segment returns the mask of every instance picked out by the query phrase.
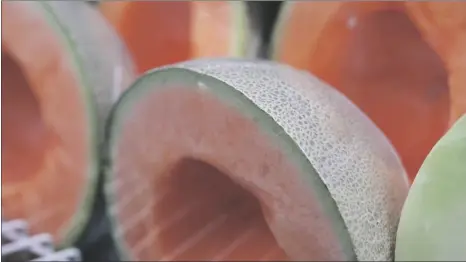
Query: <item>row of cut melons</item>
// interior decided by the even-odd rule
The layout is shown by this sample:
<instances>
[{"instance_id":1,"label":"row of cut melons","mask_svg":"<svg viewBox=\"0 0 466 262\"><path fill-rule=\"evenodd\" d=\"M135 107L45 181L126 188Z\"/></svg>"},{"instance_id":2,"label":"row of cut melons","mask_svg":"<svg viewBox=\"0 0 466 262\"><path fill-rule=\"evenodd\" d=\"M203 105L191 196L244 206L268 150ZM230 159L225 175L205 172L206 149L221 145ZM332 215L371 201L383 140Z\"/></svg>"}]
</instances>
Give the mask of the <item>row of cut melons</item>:
<instances>
[{"instance_id":1,"label":"row of cut melons","mask_svg":"<svg viewBox=\"0 0 466 262\"><path fill-rule=\"evenodd\" d=\"M102 210L98 181L102 160L100 156L105 121L112 105L140 72L155 66L199 56L239 56L254 55L257 46L248 43L256 38L244 3L216 2L118 2L106 3L99 7L102 12L84 2L27 1L2 3L2 64L3 68L2 89L2 171L3 175L2 194L4 216L12 219L25 217L30 224L32 232L48 231L52 234L58 245L69 245L74 242L85 242L96 235L97 228L88 225L90 220L98 226L101 220L94 215ZM148 38L128 37L126 27L135 33L146 30L145 26L139 27L141 22L151 24ZM115 13L124 14L121 22ZM147 51L158 50L155 56ZM167 47L169 52L167 60L162 56L167 53Z\"/></svg>"},{"instance_id":2,"label":"row of cut melons","mask_svg":"<svg viewBox=\"0 0 466 262\"><path fill-rule=\"evenodd\" d=\"M88 221L97 186L96 180L99 170L104 176L105 194L113 235L122 259L148 260L392 260L398 221L408 187L404 169L389 141L375 124L352 102L329 85L309 74L281 64L232 59L204 59L159 68L148 72L134 82L134 70L122 44L96 12L81 2L9 2L2 6L4 29L2 52L8 74L2 81L3 105L2 122L6 127L2 133L2 173L6 175L2 189L3 209L8 216L27 217L34 229L51 231L63 245L75 241ZM139 54L132 50L140 74L160 62L156 58L141 62L137 59L148 52L161 53L166 49L154 46ZM204 55L190 53L167 63ZM108 119L109 108L120 96ZM122 11L137 8L122 4ZM126 42L134 40L124 37L123 28L118 29ZM122 91L132 82L132 87L121 96Z\"/></svg>"}]
</instances>

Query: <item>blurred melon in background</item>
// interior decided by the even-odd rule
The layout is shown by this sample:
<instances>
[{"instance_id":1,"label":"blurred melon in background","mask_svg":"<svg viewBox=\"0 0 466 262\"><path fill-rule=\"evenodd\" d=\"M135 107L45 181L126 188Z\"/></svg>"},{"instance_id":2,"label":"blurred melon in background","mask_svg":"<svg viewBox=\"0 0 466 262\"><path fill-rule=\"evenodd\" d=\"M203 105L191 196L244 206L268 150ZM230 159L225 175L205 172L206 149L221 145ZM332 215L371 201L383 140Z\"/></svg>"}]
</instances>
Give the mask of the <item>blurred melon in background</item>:
<instances>
[{"instance_id":1,"label":"blurred melon in background","mask_svg":"<svg viewBox=\"0 0 466 262\"><path fill-rule=\"evenodd\" d=\"M387 135L399 153L412 180L426 156L436 142L459 116L466 111L466 30L464 26L466 22L466 2L402 2L384 1L378 2L338 1L290 1L283 4L272 37L270 57L274 59L311 72L341 91L363 110Z\"/></svg>"},{"instance_id":2,"label":"blurred melon in background","mask_svg":"<svg viewBox=\"0 0 466 262\"><path fill-rule=\"evenodd\" d=\"M134 58L140 73L156 67L183 61L188 59L204 57L220 57L227 56L231 57L256 56L258 52L258 43L257 32L252 29L252 22L249 16L246 3L239 1L101 1L98 8L117 30L129 49Z\"/></svg>"}]
</instances>

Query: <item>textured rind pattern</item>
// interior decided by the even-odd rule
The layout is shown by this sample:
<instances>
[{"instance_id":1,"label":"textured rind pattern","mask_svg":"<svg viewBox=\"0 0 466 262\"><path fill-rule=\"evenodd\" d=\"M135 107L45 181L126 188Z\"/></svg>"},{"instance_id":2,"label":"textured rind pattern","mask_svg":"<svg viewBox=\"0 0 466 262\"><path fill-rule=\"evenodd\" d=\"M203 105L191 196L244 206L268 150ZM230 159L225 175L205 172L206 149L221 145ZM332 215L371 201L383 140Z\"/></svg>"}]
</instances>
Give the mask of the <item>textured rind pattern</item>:
<instances>
[{"instance_id":1,"label":"textured rind pattern","mask_svg":"<svg viewBox=\"0 0 466 262\"><path fill-rule=\"evenodd\" d=\"M103 141L103 125L110 111L112 106L118 99L121 94L135 79L135 67L129 54L126 48L110 24L95 10L84 1L44 1L43 4L50 8L59 21L60 25L66 30L73 43L83 70L87 80L97 107L97 116L99 125L99 142Z\"/></svg>"},{"instance_id":2,"label":"textured rind pattern","mask_svg":"<svg viewBox=\"0 0 466 262\"><path fill-rule=\"evenodd\" d=\"M358 260L392 260L395 237L399 215L408 190L408 183L404 169L393 148L379 129L354 105L340 93L308 73L298 71L290 67L271 62L255 62L238 59L199 59L169 66L168 67L184 68L213 77L228 84L238 90L274 119L297 144L314 167L332 195L348 228Z\"/></svg>"}]
</instances>

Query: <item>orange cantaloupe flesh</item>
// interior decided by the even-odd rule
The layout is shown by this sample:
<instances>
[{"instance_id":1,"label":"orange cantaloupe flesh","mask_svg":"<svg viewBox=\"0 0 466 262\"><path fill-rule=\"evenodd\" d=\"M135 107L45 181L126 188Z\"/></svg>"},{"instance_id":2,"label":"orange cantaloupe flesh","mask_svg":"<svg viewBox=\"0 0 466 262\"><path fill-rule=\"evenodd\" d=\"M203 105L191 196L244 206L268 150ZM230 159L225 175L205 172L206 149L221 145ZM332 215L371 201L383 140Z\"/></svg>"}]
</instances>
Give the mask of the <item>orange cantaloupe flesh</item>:
<instances>
[{"instance_id":1,"label":"orange cantaloupe flesh","mask_svg":"<svg viewBox=\"0 0 466 262\"><path fill-rule=\"evenodd\" d=\"M274 36L272 56L276 60L310 71L342 92L363 110L387 135L399 153L412 180L426 156L432 147L449 126L451 101L449 81L449 72L440 56L424 39L418 28L411 20L403 2L370 2L314 1L306 2L288 2L280 16Z\"/></svg>"},{"instance_id":2,"label":"orange cantaloupe flesh","mask_svg":"<svg viewBox=\"0 0 466 262\"><path fill-rule=\"evenodd\" d=\"M39 103L28 82L22 70L6 49L2 48L2 56L1 60L3 77L2 78L2 150L2 173L4 174L2 182L6 184L28 180L40 169L45 156L44 152L54 144L58 142L58 138L45 124L42 117ZM20 155L20 158L14 157Z\"/></svg>"},{"instance_id":3,"label":"orange cantaloupe flesh","mask_svg":"<svg viewBox=\"0 0 466 262\"><path fill-rule=\"evenodd\" d=\"M133 67L118 38L99 13L83 2L12 1L2 3L2 84L1 88L2 158L2 219L24 219L28 222L31 234L47 232L52 235L57 245L67 245L76 240L84 228L91 214L99 167L99 143L103 129L100 123L105 119L111 105L134 78Z\"/></svg>"},{"instance_id":4,"label":"orange cantaloupe flesh","mask_svg":"<svg viewBox=\"0 0 466 262\"><path fill-rule=\"evenodd\" d=\"M140 73L156 67L182 61L193 58L209 56L222 56L235 55L235 49L240 40L242 27L238 22L241 18L242 13L241 8L242 4L223 1L103 1L99 8L104 15L117 30L125 42L134 58Z\"/></svg>"},{"instance_id":5,"label":"orange cantaloupe flesh","mask_svg":"<svg viewBox=\"0 0 466 262\"><path fill-rule=\"evenodd\" d=\"M59 232L79 208L79 201L86 184L85 172L88 165L85 152L89 149L82 133L86 129L84 107L79 98L80 83L74 79L67 59L62 54L67 52L60 44L56 36L37 7L24 4L2 3L2 215L9 219L27 219L33 232L50 232L59 243L62 239ZM74 119L64 126L63 118L57 115L57 111L66 109L67 117ZM36 47L43 47L40 52Z\"/></svg>"},{"instance_id":6,"label":"orange cantaloupe flesh","mask_svg":"<svg viewBox=\"0 0 466 262\"><path fill-rule=\"evenodd\" d=\"M150 201L143 200L148 191L134 188L139 194L128 201L133 194L119 194L118 200L121 207L119 221L123 226L125 242L131 252L132 259L147 260L180 261L206 260L213 261L235 261L247 259L254 261L264 260L281 261L287 261L288 257L279 246L268 226L258 199L250 192L244 189L234 181L224 172L206 162L191 158L185 158L164 170L160 177L146 186L153 189L154 195ZM125 185L126 191L130 188Z\"/></svg>"}]
</instances>

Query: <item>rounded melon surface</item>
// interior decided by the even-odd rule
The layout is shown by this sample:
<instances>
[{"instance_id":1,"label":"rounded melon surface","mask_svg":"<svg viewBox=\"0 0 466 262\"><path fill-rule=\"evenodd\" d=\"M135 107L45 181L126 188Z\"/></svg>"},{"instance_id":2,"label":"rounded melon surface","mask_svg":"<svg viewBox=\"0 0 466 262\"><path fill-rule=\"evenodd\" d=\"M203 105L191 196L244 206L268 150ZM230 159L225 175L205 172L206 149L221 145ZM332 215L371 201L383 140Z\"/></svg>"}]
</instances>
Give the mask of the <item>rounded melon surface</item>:
<instances>
[{"instance_id":1,"label":"rounded melon surface","mask_svg":"<svg viewBox=\"0 0 466 262\"><path fill-rule=\"evenodd\" d=\"M408 185L404 170L391 145L377 127L355 106L338 92L311 75L280 64L233 59L201 59L173 65L146 73L122 96L109 119L105 157L107 161L105 186L113 228L122 256L127 260L329 260L391 260L399 213L407 192Z\"/></svg>"},{"instance_id":2,"label":"rounded melon surface","mask_svg":"<svg viewBox=\"0 0 466 262\"><path fill-rule=\"evenodd\" d=\"M132 64L121 42L100 14L83 2L53 1L12 1L2 3L2 194L2 216L6 219L25 219L29 222L32 233L48 232L54 235L57 244L68 244L76 238L88 220L96 186L99 163L98 152L103 133L102 123L119 95L134 79Z\"/></svg>"},{"instance_id":3,"label":"rounded melon surface","mask_svg":"<svg viewBox=\"0 0 466 262\"><path fill-rule=\"evenodd\" d=\"M466 255L466 122L466 115L463 115L440 141L434 147L423 164L410 190L403 208L398 229L395 256L396 261L466 261Z\"/></svg>"},{"instance_id":4,"label":"rounded melon surface","mask_svg":"<svg viewBox=\"0 0 466 262\"><path fill-rule=\"evenodd\" d=\"M451 21L446 14L439 23L430 24L431 16L439 13L440 8L420 12L417 7L427 3L391 1L374 2L350 1L291 1L285 3L281 11L273 37L271 55L273 59L311 72L343 93L375 122L389 138L398 152L411 180L416 175L423 161L431 149L449 127L452 118L457 118L457 112L466 99L464 74L466 63L463 44L461 54L458 50L453 56L448 56L429 39L428 33L435 35L438 39L451 39L450 44L462 42L446 37L449 33L464 35L460 23L451 23L465 16L463 11L458 11ZM456 6L460 10L464 10L465 3L445 2L437 5Z\"/></svg>"},{"instance_id":5,"label":"rounded melon surface","mask_svg":"<svg viewBox=\"0 0 466 262\"><path fill-rule=\"evenodd\" d=\"M99 6L102 13L115 27L126 43L136 62L140 73L156 67L183 61L188 59L202 57L255 55L255 48L248 49L252 41L256 41L246 9L246 3L241 2L217 1L102 1Z\"/></svg>"}]
</instances>

